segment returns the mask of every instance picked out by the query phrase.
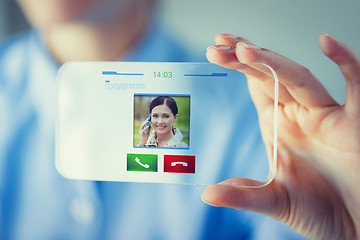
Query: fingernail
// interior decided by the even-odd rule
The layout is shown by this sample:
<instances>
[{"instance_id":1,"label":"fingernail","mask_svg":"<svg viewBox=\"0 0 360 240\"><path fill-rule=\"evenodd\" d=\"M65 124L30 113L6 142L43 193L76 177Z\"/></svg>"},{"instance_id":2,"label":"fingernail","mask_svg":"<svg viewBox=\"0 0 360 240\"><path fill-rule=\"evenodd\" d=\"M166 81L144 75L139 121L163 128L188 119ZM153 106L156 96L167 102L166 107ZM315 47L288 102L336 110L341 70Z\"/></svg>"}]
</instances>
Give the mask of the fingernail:
<instances>
[{"instance_id":1,"label":"fingernail","mask_svg":"<svg viewBox=\"0 0 360 240\"><path fill-rule=\"evenodd\" d=\"M240 37L230 34L226 33L225 33L221 35L224 36L222 37L229 39L235 39L233 40L237 39L240 39Z\"/></svg>"},{"instance_id":2,"label":"fingernail","mask_svg":"<svg viewBox=\"0 0 360 240\"><path fill-rule=\"evenodd\" d=\"M206 200L205 200L208 196L207 197L207 193L205 190L201 196L201 200L205 203L212 206L217 207L223 207L223 206L219 204L214 202L210 202Z\"/></svg>"},{"instance_id":3,"label":"fingernail","mask_svg":"<svg viewBox=\"0 0 360 240\"><path fill-rule=\"evenodd\" d=\"M238 187L243 185L240 185L236 182L230 181L232 180L229 180L225 181L218 183L220 185L229 186Z\"/></svg>"},{"instance_id":4,"label":"fingernail","mask_svg":"<svg viewBox=\"0 0 360 240\"><path fill-rule=\"evenodd\" d=\"M323 32L320 34L328 38L332 38L328 33L324 32Z\"/></svg>"},{"instance_id":5,"label":"fingernail","mask_svg":"<svg viewBox=\"0 0 360 240\"><path fill-rule=\"evenodd\" d=\"M241 45L248 49L259 49L257 50L262 49L256 45L249 43L239 42L236 44L237 48L240 44Z\"/></svg>"},{"instance_id":6,"label":"fingernail","mask_svg":"<svg viewBox=\"0 0 360 240\"><path fill-rule=\"evenodd\" d=\"M208 51L211 47L212 48L219 50L229 50L233 47L226 45L213 45L215 46L211 46L207 48Z\"/></svg>"}]
</instances>

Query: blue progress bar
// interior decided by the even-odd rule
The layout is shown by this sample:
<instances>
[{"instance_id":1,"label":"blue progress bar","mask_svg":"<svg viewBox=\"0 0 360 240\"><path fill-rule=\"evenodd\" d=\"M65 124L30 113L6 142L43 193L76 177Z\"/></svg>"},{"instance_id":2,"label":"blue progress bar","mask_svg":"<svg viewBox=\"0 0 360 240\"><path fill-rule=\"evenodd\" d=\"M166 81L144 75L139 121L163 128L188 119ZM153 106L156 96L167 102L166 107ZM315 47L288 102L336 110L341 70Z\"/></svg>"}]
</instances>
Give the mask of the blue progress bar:
<instances>
[{"instance_id":1,"label":"blue progress bar","mask_svg":"<svg viewBox=\"0 0 360 240\"><path fill-rule=\"evenodd\" d=\"M104 71L103 70L102 75L125 75L127 76L132 75L130 76L137 75L145 75L142 73L119 73L115 71Z\"/></svg>"},{"instance_id":2,"label":"blue progress bar","mask_svg":"<svg viewBox=\"0 0 360 240\"><path fill-rule=\"evenodd\" d=\"M226 77L227 75L227 73L214 73L210 74L184 74L184 76L198 76L213 77Z\"/></svg>"}]
</instances>

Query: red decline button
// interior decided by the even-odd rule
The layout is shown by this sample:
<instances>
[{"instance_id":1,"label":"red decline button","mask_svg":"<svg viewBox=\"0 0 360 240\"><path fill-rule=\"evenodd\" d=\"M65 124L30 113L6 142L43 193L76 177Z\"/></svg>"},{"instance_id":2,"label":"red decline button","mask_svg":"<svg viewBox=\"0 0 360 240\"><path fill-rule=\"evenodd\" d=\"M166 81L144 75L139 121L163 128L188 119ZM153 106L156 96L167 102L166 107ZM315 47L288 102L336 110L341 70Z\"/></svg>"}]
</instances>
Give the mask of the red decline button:
<instances>
[{"instance_id":1,"label":"red decline button","mask_svg":"<svg viewBox=\"0 0 360 240\"><path fill-rule=\"evenodd\" d=\"M195 173L195 156L174 155L164 155L164 172L181 173Z\"/></svg>"}]
</instances>

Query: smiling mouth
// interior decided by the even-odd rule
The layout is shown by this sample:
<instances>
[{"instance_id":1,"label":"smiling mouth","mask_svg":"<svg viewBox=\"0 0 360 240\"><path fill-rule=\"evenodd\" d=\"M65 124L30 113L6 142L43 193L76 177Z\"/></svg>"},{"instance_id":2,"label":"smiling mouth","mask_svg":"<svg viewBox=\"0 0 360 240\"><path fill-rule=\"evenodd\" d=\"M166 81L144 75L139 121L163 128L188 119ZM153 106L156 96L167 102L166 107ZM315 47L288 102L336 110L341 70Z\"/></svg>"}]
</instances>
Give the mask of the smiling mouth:
<instances>
[{"instance_id":1,"label":"smiling mouth","mask_svg":"<svg viewBox=\"0 0 360 240\"><path fill-rule=\"evenodd\" d=\"M157 129L162 130L166 128L166 126L157 126Z\"/></svg>"}]
</instances>

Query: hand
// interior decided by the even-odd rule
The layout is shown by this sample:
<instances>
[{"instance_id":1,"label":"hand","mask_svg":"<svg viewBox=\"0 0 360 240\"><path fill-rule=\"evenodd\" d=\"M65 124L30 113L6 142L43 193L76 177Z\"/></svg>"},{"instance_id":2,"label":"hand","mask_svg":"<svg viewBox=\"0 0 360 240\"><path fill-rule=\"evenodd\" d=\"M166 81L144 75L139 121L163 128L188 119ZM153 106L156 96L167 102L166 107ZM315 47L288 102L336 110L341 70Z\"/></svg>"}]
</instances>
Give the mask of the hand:
<instances>
[{"instance_id":1,"label":"hand","mask_svg":"<svg viewBox=\"0 0 360 240\"><path fill-rule=\"evenodd\" d=\"M208 48L207 55L209 61L227 68L237 69L247 75L250 92L259 114L259 119L264 141L270 157L273 144L273 94L274 82L268 69L256 63L264 63L272 67L279 76L279 119L278 148L278 168L276 178L264 188L244 188L239 185L259 184L249 179L232 179L207 187L202 196L203 200L212 205L252 211L267 215L284 223L306 237L312 239L360 239L360 61L349 47L337 41L323 32L319 38L319 45L324 54L338 65L347 82L345 105L339 105L329 94L318 80L305 68L292 61L269 50L260 48L244 39L227 34L217 35L216 45Z\"/></svg>"},{"instance_id":2,"label":"hand","mask_svg":"<svg viewBox=\"0 0 360 240\"><path fill-rule=\"evenodd\" d=\"M151 124L147 124L149 123L149 118L147 118L141 126L139 131L140 137L140 141L139 145L141 146L145 146L146 141L147 142L150 132Z\"/></svg>"}]
</instances>

